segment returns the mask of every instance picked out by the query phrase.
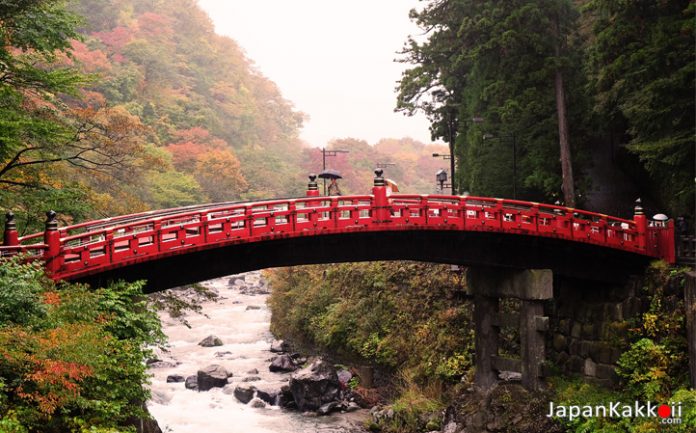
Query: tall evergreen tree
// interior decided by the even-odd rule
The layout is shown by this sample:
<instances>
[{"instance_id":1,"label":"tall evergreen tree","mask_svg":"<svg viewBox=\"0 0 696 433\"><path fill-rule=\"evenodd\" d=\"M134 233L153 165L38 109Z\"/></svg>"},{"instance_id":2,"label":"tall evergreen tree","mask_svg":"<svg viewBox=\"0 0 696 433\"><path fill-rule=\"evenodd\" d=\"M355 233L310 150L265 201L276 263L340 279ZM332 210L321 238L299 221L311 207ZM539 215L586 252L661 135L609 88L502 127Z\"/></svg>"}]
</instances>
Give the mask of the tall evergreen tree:
<instances>
[{"instance_id":1,"label":"tall evergreen tree","mask_svg":"<svg viewBox=\"0 0 696 433\"><path fill-rule=\"evenodd\" d=\"M694 102L695 84L694 18L696 11L696 3L688 0L619 2L608 0L591 0L587 6L588 16L594 23L592 42L589 46L589 67L592 89L595 94L595 109L606 121L607 128L613 131L616 139L639 157L652 179L656 196L662 197L662 205L670 208L674 212L694 214L695 108Z\"/></svg>"},{"instance_id":2,"label":"tall evergreen tree","mask_svg":"<svg viewBox=\"0 0 696 433\"><path fill-rule=\"evenodd\" d=\"M581 92L582 82L579 65L581 60L576 29L577 14L568 0L517 0L508 2L455 0L431 1L422 11L412 11L412 17L429 35L425 42L408 40L403 61L416 65L405 72L400 83L397 109L410 113L420 109L430 116L433 138L454 139L454 154L458 161L457 179L461 186L460 191L467 190L472 193L510 197L516 188L523 197L541 199L559 197L565 191L570 205L574 197L572 177L568 169L571 161L570 152L565 152L567 178L571 188L562 188L562 167L560 160L558 108L567 108L566 146L574 145L576 153L582 158L581 145L585 142L584 99ZM447 136L449 122L454 119L457 135ZM514 160L520 160L515 174ZM574 136L573 143L569 143L568 136Z\"/></svg>"}]
</instances>

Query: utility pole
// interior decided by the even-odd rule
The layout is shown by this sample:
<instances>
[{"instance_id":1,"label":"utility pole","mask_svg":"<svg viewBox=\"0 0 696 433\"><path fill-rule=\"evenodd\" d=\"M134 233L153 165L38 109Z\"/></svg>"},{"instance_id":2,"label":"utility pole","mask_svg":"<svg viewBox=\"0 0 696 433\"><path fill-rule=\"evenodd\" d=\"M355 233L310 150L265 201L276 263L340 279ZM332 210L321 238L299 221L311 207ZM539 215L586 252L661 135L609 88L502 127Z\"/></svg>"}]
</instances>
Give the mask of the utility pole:
<instances>
[{"instance_id":1,"label":"utility pole","mask_svg":"<svg viewBox=\"0 0 696 433\"><path fill-rule=\"evenodd\" d=\"M322 172L326 170L326 157L328 156L330 157L337 156L338 153L349 153L349 151L340 149L332 150L327 150L325 147L321 149L322 153ZM326 196L327 193L326 178L323 178L323 185L324 195Z\"/></svg>"}]
</instances>

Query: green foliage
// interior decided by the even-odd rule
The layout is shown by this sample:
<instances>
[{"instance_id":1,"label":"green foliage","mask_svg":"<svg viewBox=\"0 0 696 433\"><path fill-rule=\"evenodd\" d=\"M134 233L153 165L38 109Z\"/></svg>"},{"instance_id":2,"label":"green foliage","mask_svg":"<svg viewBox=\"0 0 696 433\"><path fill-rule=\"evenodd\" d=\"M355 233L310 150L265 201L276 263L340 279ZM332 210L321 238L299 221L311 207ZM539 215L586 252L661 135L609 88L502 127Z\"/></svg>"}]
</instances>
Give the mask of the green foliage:
<instances>
[{"instance_id":1,"label":"green foliage","mask_svg":"<svg viewBox=\"0 0 696 433\"><path fill-rule=\"evenodd\" d=\"M568 97L570 131L576 165L583 166L586 155L588 121L582 110L587 105L582 91L583 77L576 65L580 57L577 29L577 14L570 1L560 0L504 2L486 1L446 1L429 1L423 10L411 12L411 17L429 36L425 42L408 39L402 61L415 65L403 73L396 108L410 114L418 110L424 111L431 121L432 136L450 142L458 163L456 183L461 191L468 191L475 195L512 196L513 141L518 153L517 183L520 196L539 200L559 197L561 181L554 81L557 70L562 72Z\"/></svg>"},{"instance_id":2,"label":"green foliage","mask_svg":"<svg viewBox=\"0 0 696 433\"><path fill-rule=\"evenodd\" d=\"M473 337L471 328L470 305L462 299L461 275L453 274L448 266L406 262L376 262L368 263L297 267L275 270L270 273L273 290L268 302L272 312L271 330L278 336L311 345L346 358L369 362L398 372L397 396L391 408L395 416L381 421L372 428L387 432L427 431L437 429L446 397L443 384L457 382L472 369ZM358 382L348 384L353 388Z\"/></svg>"},{"instance_id":3,"label":"green foliage","mask_svg":"<svg viewBox=\"0 0 696 433\"><path fill-rule=\"evenodd\" d=\"M15 257L5 265L0 266L0 328L9 324L17 324L26 326L33 325L45 317L46 309L41 302L41 294L45 289L45 278L40 264L21 264L22 257Z\"/></svg>"},{"instance_id":4,"label":"green foliage","mask_svg":"<svg viewBox=\"0 0 696 433\"><path fill-rule=\"evenodd\" d=\"M415 431L431 431L440 429L441 413L445 406L443 402L443 392L441 383L435 381L425 385L418 384L411 372L403 371L399 374L398 397L389 408L394 412L393 418L381 420L379 426L384 433L407 433Z\"/></svg>"},{"instance_id":5,"label":"green foliage","mask_svg":"<svg viewBox=\"0 0 696 433\"><path fill-rule=\"evenodd\" d=\"M626 135L622 140L637 155L650 176L661 203L670 207L672 211L694 213L694 129L696 125L693 114L696 108L693 96L695 89L694 16L696 4L688 0L661 2L617 2L609 0L592 0L586 4L586 10L594 26L593 31L595 37L589 48L589 67L592 89L595 93L595 109L610 127Z\"/></svg>"},{"instance_id":6,"label":"green foliage","mask_svg":"<svg viewBox=\"0 0 696 433\"><path fill-rule=\"evenodd\" d=\"M672 379L668 375L669 358L664 345L655 344L652 340L645 338L633 344L629 350L623 354L619 360L617 372L626 382L626 391L637 398L644 398L653 401L657 396L665 394L672 384Z\"/></svg>"},{"instance_id":7,"label":"green foliage","mask_svg":"<svg viewBox=\"0 0 696 433\"><path fill-rule=\"evenodd\" d=\"M681 289L684 284L684 271L671 269L663 263L657 262L647 270L645 288L651 299L650 308L643 316L635 338L637 338L619 360L617 372L624 381L627 394L638 399L666 399L672 391L687 382L688 365L684 310L684 306L681 297Z\"/></svg>"},{"instance_id":8,"label":"green foliage","mask_svg":"<svg viewBox=\"0 0 696 433\"><path fill-rule=\"evenodd\" d=\"M293 338L349 357L355 357L391 368L406 368L412 370L416 381L434 376L447 380L458 380L471 367L472 345L470 330L469 305L459 297L459 279L446 266L404 262L376 262L372 263L297 267L274 271L270 276L274 289L269 301L272 313L271 331L280 337Z\"/></svg>"},{"instance_id":9,"label":"green foliage","mask_svg":"<svg viewBox=\"0 0 696 433\"><path fill-rule=\"evenodd\" d=\"M661 400L651 400L637 399L642 403L649 401L657 404L668 403L682 403L682 412L681 423L668 426L661 425L658 418L642 418L644 417L613 419L608 417L578 418L571 421L564 419L559 420L570 433L584 433L588 432L605 433L649 433L661 430L678 433L689 433L696 427L696 390L678 389ZM555 377L552 381L553 395L552 400L557 405L598 406L606 406L611 402L623 402L627 404L636 401L636 397L621 390L614 391L579 380L568 380Z\"/></svg>"},{"instance_id":10,"label":"green foliage","mask_svg":"<svg viewBox=\"0 0 696 433\"><path fill-rule=\"evenodd\" d=\"M10 261L1 266L0 293L14 292L21 299L22 311L13 314L2 314L0 321L0 431L16 432L117 431L131 431L126 426L130 418L146 416L141 405L149 398L145 360L150 354L146 347L163 341L158 316L148 306L142 291L142 283L129 284L117 283L106 288L91 290L86 287L64 284L58 288L35 267Z\"/></svg>"}]
</instances>

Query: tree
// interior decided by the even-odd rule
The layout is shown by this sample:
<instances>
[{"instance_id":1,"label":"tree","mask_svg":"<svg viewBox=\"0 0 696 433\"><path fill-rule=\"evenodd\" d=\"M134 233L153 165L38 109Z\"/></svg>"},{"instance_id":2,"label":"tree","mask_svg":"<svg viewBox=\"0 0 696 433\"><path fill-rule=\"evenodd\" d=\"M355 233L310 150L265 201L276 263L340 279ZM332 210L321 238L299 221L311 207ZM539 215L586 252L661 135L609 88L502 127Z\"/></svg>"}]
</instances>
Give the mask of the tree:
<instances>
[{"instance_id":1,"label":"tree","mask_svg":"<svg viewBox=\"0 0 696 433\"><path fill-rule=\"evenodd\" d=\"M121 107L108 107L102 95L85 89L95 78L81 73L78 67L106 70L109 65L104 54L97 50L90 50L82 43L76 29L80 20L66 9L64 0L48 0L33 2L0 2L0 15L5 16L0 25L0 37L3 41L0 51L0 202L3 207L14 208L29 222L35 221L47 205L68 212L68 219L81 217L88 213L83 200L95 173L104 174L121 181L133 175L142 147L145 129L138 119ZM38 204L31 210L25 206ZM78 55L71 56L75 47ZM78 173L92 173L86 177Z\"/></svg>"},{"instance_id":2,"label":"tree","mask_svg":"<svg viewBox=\"0 0 696 433\"><path fill-rule=\"evenodd\" d=\"M513 189L512 158L519 159L517 181L524 197L536 199L549 199L560 194L563 174L569 183L573 180L567 163L565 170L560 162L561 147L553 143L569 143L559 138L559 126L564 125L562 111L568 105L568 134L581 144L585 136L582 112L582 77L578 75L580 59L575 32L575 15L569 2L564 0L497 2L439 0L429 2L422 11L411 11L411 16L429 36L423 43L409 38L402 61L416 65L403 73L396 108L409 114L421 109L430 117L433 138L442 138L449 143L458 163L456 182L460 187L476 194L511 196ZM573 200L572 188L565 188L569 200ZM570 163L570 152L563 151L564 160ZM582 155L580 144L575 144L575 153ZM513 139L518 153L513 156Z\"/></svg>"},{"instance_id":3,"label":"tree","mask_svg":"<svg viewBox=\"0 0 696 433\"><path fill-rule=\"evenodd\" d=\"M0 431L57 433L71 431L128 431L129 420L146 416L139 403L149 398L145 360L152 355L147 346L164 342L158 315L148 305L142 290L143 283L117 283L103 289L63 284L58 291L52 281L44 275L39 264L20 264L20 259L13 259L0 266L0 299L8 301L0 310Z\"/></svg>"},{"instance_id":4,"label":"tree","mask_svg":"<svg viewBox=\"0 0 696 433\"><path fill-rule=\"evenodd\" d=\"M216 202L223 201L227 201L240 198L241 194L248 189L248 185L241 173L240 162L231 150L226 149L222 150L213 150L202 154L196 163L195 171L194 175L203 190L211 200Z\"/></svg>"},{"instance_id":5,"label":"tree","mask_svg":"<svg viewBox=\"0 0 696 433\"><path fill-rule=\"evenodd\" d=\"M655 2L616 2L605 0L594 0L587 3L587 17L593 24L593 38L588 48L590 77L595 99L594 109L605 121L605 126L617 141L638 157L648 173L663 206L669 207L673 212L693 214L695 192L694 188L695 156L694 150L695 110L694 94L695 90L694 16L696 3L686 0Z\"/></svg>"}]
</instances>

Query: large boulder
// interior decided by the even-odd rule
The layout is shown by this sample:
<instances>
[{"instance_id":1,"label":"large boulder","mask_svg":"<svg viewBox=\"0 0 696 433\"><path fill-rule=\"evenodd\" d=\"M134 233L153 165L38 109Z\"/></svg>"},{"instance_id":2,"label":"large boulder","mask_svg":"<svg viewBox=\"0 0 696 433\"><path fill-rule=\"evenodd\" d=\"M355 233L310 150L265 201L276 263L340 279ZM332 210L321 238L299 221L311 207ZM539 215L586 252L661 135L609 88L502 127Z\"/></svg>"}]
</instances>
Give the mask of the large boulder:
<instances>
[{"instance_id":1,"label":"large boulder","mask_svg":"<svg viewBox=\"0 0 696 433\"><path fill-rule=\"evenodd\" d=\"M256 396L267 403L271 405L276 405L278 402L278 397L280 393L280 390L276 388L267 387L259 385L256 389Z\"/></svg>"},{"instance_id":2,"label":"large boulder","mask_svg":"<svg viewBox=\"0 0 696 433\"><path fill-rule=\"evenodd\" d=\"M246 404L253 399L256 391L256 387L248 385L239 385L234 388L233 393L236 399L242 403Z\"/></svg>"},{"instance_id":3,"label":"large boulder","mask_svg":"<svg viewBox=\"0 0 696 433\"><path fill-rule=\"evenodd\" d=\"M337 375L336 370L332 365L322 359L318 358L308 366L294 373L291 378L289 385L295 402L299 410L304 411L310 410L314 411L326 404L338 400L340 396L340 387Z\"/></svg>"},{"instance_id":4,"label":"large boulder","mask_svg":"<svg viewBox=\"0 0 696 433\"><path fill-rule=\"evenodd\" d=\"M268 369L272 372L290 372L295 371L297 367L292 358L289 355L286 354L275 357L272 361Z\"/></svg>"},{"instance_id":5,"label":"large boulder","mask_svg":"<svg viewBox=\"0 0 696 433\"><path fill-rule=\"evenodd\" d=\"M230 375L225 368L217 364L213 364L203 368L197 372L197 382L199 391L206 391L215 387L224 387L227 383L227 379Z\"/></svg>"},{"instance_id":6,"label":"large boulder","mask_svg":"<svg viewBox=\"0 0 696 433\"><path fill-rule=\"evenodd\" d=\"M295 409L297 408L291 391L289 385L283 385L280 390L277 401L279 406L289 409Z\"/></svg>"},{"instance_id":7,"label":"large boulder","mask_svg":"<svg viewBox=\"0 0 696 433\"><path fill-rule=\"evenodd\" d=\"M197 344L203 347L209 347L222 346L223 344L222 340L218 337L214 335L209 335Z\"/></svg>"}]
</instances>

